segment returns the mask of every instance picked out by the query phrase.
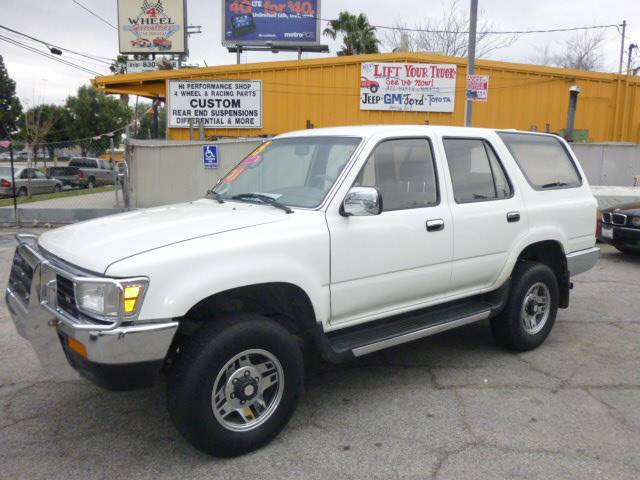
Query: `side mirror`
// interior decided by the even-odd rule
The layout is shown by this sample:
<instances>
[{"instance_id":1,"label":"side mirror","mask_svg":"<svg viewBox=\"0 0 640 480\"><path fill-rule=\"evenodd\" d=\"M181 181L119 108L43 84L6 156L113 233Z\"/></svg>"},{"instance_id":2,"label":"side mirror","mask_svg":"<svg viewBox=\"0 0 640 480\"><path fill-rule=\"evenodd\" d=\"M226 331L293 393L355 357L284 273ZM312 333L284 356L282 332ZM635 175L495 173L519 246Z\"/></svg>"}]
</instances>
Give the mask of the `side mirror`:
<instances>
[{"instance_id":1,"label":"side mirror","mask_svg":"<svg viewBox=\"0 0 640 480\"><path fill-rule=\"evenodd\" d=\"M344 216L370 216L380 214L382 210L382 198L376 188L372 187L352 187L348 192L343 202L341 213Z\"/></svg>"}]
</instances>

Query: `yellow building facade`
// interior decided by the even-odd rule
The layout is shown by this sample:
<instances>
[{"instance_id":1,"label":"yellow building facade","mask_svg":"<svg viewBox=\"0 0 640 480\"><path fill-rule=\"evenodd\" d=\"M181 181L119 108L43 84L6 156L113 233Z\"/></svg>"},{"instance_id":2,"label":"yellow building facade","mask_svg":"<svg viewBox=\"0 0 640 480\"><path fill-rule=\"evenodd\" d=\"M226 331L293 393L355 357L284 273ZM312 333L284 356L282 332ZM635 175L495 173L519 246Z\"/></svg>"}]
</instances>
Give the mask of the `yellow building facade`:
<instances>
[{"instance_id":1,"label":"yellow building facade","mask_svg":"<svg viewBox=\"0 0 640 480\"><path fill-rule=\"evenodd\" d=\"M97 77L93 82L95 88L106 93L138 95L152 99L166 99L169 79L214 80L262 80L262 127L253 129L206 129L207 137L228 137L270 135L306 128L309 122L315 127L367 124L409 124L464 125L466 75L466 59L421 53L400 52L394 53L259 63L173 70ZM588 130L589 141L622 141L640 143L640 111L639 102L640 77L483 60L478 60L475 74L490 76L488 102L474 104L473 126L559 132L566 127L570 86L580 86L575 128ZM457 65L455 110L451 113L360 110L360 90L361 64L367 62L434 63ZM167 139L189 140L188 128L168 129Z\"/></svg>"}]
</instances>

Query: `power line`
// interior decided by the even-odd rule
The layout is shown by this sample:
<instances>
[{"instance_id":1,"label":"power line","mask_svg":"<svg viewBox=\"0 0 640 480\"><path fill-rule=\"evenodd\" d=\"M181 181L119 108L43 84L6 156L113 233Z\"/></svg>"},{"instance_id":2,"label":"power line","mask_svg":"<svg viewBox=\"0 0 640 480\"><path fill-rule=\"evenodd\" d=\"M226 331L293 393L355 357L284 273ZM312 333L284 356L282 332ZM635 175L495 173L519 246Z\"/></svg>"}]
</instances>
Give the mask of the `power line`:
<instances>
[{"instance_id":1,"label":"power line","mask_svg":"<svg viewBox=\"0 0 640 480\"><path fill-rule=\"evenodd\" d=\"M86 11L90 14L98 19L112 28L116 30L118 30L118 28L108 21L79 2L75 0L72 0L72 2Z\"/></svg>"},{"instance_id":2,"label":"power line","mask_svg":"<svg viewBox=\"0 0 640 480\"><path fill-rule=\"evenodd\" d=\"M0 28L21 36L29 39L36 42L44 45L48 47L48 48L53 47L81 56L104 63L110 64L113 60L111 58L88 54L69 49L37 38L24 33L5 26L0 24Z\"/></svg>"},{"instance_id":3,"label":"power line","mask_svg":"<svg viewBox=\"0 0 640 480\"><path fill-rule=\"evenodd\" d=\"M58 58L62 58L67 60L81 63L90 66L104 68L108 65L110 66L113 62L107 62L99 60L94 60L78 56L72 55L67 56L63 57L58 56ZM43 45L41 43L20 37L16 35L17 36L8 36L4 38L10 38L19 43L23 45L29 46L33 48L39 48Z\"/></svg>"},{"instance_id":4,"label":"power line","mask_svg":"<svg viewBox=\"0 0 640 480\"><path fill-rule=\"evenodd\" d=\"M60 58L56 56L43 52L32 47L21 43L10 38L0 35L0 40L1 40L42 56L66 65L80 70L86 73L99 76L103 75L98 72L93 71L88 68Z\"/></svg>"}]
</instances>

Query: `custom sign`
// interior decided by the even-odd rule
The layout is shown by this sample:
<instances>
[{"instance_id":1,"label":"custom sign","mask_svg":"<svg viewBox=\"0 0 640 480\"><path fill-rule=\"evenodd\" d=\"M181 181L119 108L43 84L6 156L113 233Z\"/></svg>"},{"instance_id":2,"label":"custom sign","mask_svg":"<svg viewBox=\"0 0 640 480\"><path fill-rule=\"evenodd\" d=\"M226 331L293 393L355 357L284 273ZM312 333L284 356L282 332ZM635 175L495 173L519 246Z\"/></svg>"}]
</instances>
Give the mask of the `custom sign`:
<instances>
[{"instance_id":1,"label":"custom sign","mask_svg":"<svg viewBox=\"0 0 640 480\"><path fill-rule=\"evenodd\" d=\"M320 41L320 0L221 0L222 8L222 42L224 46L243 45L265 45L269 42L276 44L299 45L317 45Z\"/></svg>"},{"instance_id":2,"label":"custom sign","mask_svg":"<svg viewBox=\"0 0 640 480\"><path fill-rule=\"evenodd\" d=\"M467 75L467 99L476 102L486 102L488 98L489 76L479 75Z\"/></svg>"},{"instance_id":3,"label":"custom sign","mask_svg":"<svg viewBox=\"0 0 640 480\"><path fill-rule=\"evenodd\" d=\"M168 107L168 127L173 128L189 128L190 124L196 127L201 123L207 128L262 128L262 82L258 80L170 80L169 84Z\"/></svg>"},{"instance_id":4,"label":"custom sign","mask_svg":"<svg viewBox=\"0 0 640 480\"><path fill-rule=\"evenodd\" d=\"M205 169L217 169L219 166L219 161L217 145L203 145L203 165Z\"/></svg>"},{"instance_id":5,"label":"custom sign","mask_svg":"<svg viewBox=\"0 0 640 480\"><path fill-rule=\"evenodd\" d=\"M360 110L388 110L434 112L453 112L455 104L455 90L457 70L456 65L450 64L380 63L375 62L361 64L360 93Z\"/></svg>"},{"instance_id":6,"label":"custom sign","mask_svg":"<svg viewBox=\"0 0 640 480\"><path fill-rule=\"evenodd\" d=\"M154 71L158 70L158 66L159 60L158 59L154 60L127 60L127 73L138 73L150 71ZM171 64L174 69L178 69L179 65L178 61L174 60L169 60Z\"/></svg>"},{"instance_id":7,"label":"custom sign","mask_svg":"<svg viewBox=\"0 0 640 480\"><path fill-rule=\"evenodd\" d=\"M118 0L118 17L119 51L124 54L145 53L186 53L186 27L185 4L184 0Z\"/></svg>"}]
</instances>

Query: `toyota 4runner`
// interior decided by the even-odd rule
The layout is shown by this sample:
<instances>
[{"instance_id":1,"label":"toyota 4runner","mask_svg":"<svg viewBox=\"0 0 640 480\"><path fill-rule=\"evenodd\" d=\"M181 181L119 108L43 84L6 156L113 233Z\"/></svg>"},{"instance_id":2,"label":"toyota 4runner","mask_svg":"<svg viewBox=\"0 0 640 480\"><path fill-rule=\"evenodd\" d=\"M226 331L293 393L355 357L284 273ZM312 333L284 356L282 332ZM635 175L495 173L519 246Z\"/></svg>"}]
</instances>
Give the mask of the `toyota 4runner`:
<instances>
[{"instance_id":1,"label":"toyota 4runner","mask_svg":"<svg viewBox=\"0 0 640 480\"><path fill-rule=\"evenodd\" d=\"M523 352L540 346L552 329L558 308L568 308L572 276L592 268L600 252L595 246L597 206L584 174L566 142L556 136L515 131L421 126L369 126L308 130L281 135L262 144L221 179L202 200L120 214L52 230L39 237L20 234L5 299L19 333L31 342L44 366L60 374L67 363L94 383L114 390L149 386L162 374L167 376L168 410L178 430L196 447L213 455L230 456L250 451L273 439L291 417L303 387L304 359L315 352L331 362L339 362L489 318L496 341L510 349Z\"/></svg>"}]
</instances>

